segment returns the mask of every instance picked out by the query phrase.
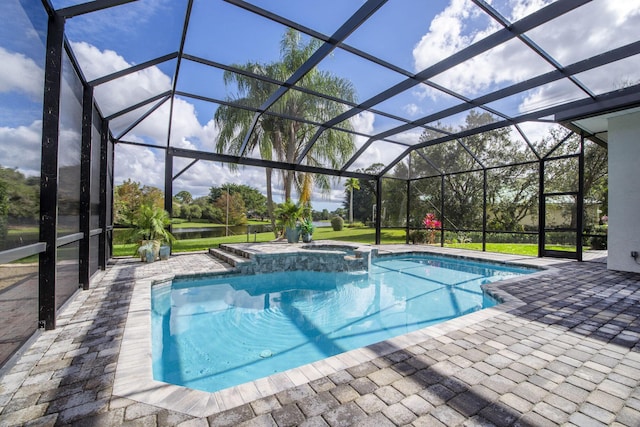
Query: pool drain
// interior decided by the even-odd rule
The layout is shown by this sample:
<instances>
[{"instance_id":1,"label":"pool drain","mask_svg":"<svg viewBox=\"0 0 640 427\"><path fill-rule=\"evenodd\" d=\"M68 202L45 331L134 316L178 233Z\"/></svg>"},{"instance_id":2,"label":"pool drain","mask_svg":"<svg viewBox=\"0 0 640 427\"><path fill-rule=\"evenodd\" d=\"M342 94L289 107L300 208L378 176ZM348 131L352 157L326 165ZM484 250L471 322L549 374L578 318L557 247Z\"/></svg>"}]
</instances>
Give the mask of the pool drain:
<instances>
[{"instance_id":1,"label":"pool drain","mask_svg":"<svg viewBox=\"0 0 640 427\"><path fill-rule=\"evenodd\" d=\"M272 356L273 355L272 351L267 349L268 350L264 350L260 353L260 357L263 358L268 358Z\"/></svg>"}]
</instances>

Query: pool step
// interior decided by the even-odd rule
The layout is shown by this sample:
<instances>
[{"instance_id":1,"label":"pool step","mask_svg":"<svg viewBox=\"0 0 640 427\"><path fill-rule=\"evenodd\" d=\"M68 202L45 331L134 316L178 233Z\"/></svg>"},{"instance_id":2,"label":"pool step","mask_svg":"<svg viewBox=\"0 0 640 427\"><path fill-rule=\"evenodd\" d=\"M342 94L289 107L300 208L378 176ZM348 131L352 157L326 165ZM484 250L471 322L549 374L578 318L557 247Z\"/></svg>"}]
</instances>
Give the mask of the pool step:
<instances>
[{"instance_id":1,"label":"pool step","mask_svg":"<svg viewBox=\"0 0 640 427\"><path fill-rule=\"evenodd\" d=\"M235 247L230 245L224 244L220 244L219 249L228 253L230 253L238 257L244 258L246 260L251 259L251 255L243 249Z\"/></svg>"},{"instance_id":2,"label":"pool step","mask_svg":"<svg viewBox=\"0 0 640 427\"><path fill-rule=\"evenodd\" d=\"M250 260L246 258L227 250L224 248L216 249L218 248L209 248L209 254L214 257L228 264L233 267L239 268L243 264L250 262Z\"/></svg>"}]
</instances>

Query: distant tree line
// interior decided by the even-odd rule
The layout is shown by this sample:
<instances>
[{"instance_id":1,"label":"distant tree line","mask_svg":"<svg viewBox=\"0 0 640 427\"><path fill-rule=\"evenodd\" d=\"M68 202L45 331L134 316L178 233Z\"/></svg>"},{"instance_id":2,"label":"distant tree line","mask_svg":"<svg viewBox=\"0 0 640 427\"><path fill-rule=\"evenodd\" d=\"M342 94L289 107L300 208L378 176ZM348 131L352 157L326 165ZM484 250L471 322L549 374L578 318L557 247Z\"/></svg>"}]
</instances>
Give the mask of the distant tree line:
<instances>
[{"instance_id":1,"label":"distant tree line","mask_svg":"<svg viewBox=\"0 0 640 427\"><path fill-rule=\"evenodd\" d=\"M39 218L40 177L28 177L17 170L0 166L0 241L5 242L8 234L8 230L10 226L33 226L38 224Z\"/></svg>"},{"instance_id":2,"label":"distant tree line","mask_svg":"<svg viewBox=\"0 0 640 427\"><path fill-rule=\"evenodd\" d=\"M257 189L247 185L229 183L224 185L211 187L208 195L194 198L189 191L183 190L177 193L172 200L172 216L190 221L204 221L213 223L226 224L228 215L228 223L232 225L241 225L246 223L249 218L263 221L268 220L267 198ZM164 194L159 188L145 185L128 179L114 189L114 223L123 226L130 225L135 214L141 205L147 204L159 207L164 207ZM337 214L344 216L344 209L338 209L332 213L325 209L321 211L312 211L312 220L317 221L326 221Z\"/></svg>"},{"instance_id":3,"label":"distant tree line","mask_svg":"<svg viewBox=\"0 0 640 427\"><path fill-rule=\"evenodd\" d=\"M482 229L484 179L483 166L487 168L487 201L488 229L498 231L522 231L524 218L538 215L539 163L522 164L537 159L532 149L542 156L559 157L559 159L545 162L545 192L569 192L578 190L578 159L565 156L579 152L580 138L575 134L567 138L570 131L556 127L538 141L530 141L531 147L522 139L514 139L507 127L420 149L412 153L409 160L398 163L382 181L382 226L402 227L406 225L407 187L406 179L411 178L411 195L410 228L420 228L422 220L427 213L434 213L438 218L442 217L441 207L444 203L445 229ZM585 200L598 205L605 215L607 211L607 150L588 141L585 145L585 164L584 187ZM375 218L376 180L359 179L359 189L352 192L350 186L346 186L343 206L348 210L353 192L353 220L367 223ZM438 125L444 132L457 132L476 128L494 121L490 114L470 112L463 125L456 129L450 126ZM575 227L577 218L575 195L558 199L566 225ZM420 141L427 141L441 137L443 133L425 129ZM359 172L376 174L383 170L384 164L375 164ZM446 175L444 181L444 195L442 191L442 174Z\"/></svg>"},{"instance_id":4,"label":"distant tree line","mask_svg":"<svg viewBox=\"0 0 640 427\"><path fill-rule=\"evenodd\" d=\"M0 205L2 205L2 211L10 223L15 224L19 224L32 225L37 223L39 219L40 177L36 176L28 177L16 169L6 168L0 166L0 184L3 188L0 191Z\"/></svg>"}]
</instances>

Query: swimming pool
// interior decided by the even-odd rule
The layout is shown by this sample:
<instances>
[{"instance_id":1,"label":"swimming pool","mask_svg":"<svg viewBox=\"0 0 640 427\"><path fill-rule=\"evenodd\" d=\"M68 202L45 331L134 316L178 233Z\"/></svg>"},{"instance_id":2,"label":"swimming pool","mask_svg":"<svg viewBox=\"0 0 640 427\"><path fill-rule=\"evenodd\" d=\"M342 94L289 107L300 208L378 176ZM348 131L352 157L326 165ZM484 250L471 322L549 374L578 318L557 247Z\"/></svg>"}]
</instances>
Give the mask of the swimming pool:
<instances>
[{"instance_id":1,"label":"swimming pool","mask_svg":"<svg viewBox=\"0 0 640 427\"><path fill-rule=\"evenodd\" d=\"M206 391L216 391L263 377L356 348L361 347L491 306L498 302L481 292L482 284L537 271L529 269L424 255L375 258L368 271L334 273L293 271L256 275L179 280L152 288L152 337L153 373L156 380Z\"/></svg>"}]
</instances>

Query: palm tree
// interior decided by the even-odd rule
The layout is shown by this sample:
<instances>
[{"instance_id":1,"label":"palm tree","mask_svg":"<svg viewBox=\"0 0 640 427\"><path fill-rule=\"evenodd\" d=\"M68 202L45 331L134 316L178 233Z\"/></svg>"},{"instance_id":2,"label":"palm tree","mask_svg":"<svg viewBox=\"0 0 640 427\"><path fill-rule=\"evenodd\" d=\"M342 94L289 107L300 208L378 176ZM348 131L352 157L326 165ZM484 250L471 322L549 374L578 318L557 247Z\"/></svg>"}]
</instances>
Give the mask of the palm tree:
<instances>
[{"instance_id":1,"label":"palm tree","mask_svg":"<svg viewBox=\"0 0 640 427\"><path fill-rule=\"evenodd\" d=\"M345 185L346 189L350 192L349 217L349 222L353 224L353 191L355 190L359 190L360 186L359 179L355 178L348 178Z\"/></svg>"},{"instance_id":2,"label":"palm tree","mask_svg":"<svg viewBox=\"0 0 640 427\"><path fill-rule=\"evenodd\" d=\"M342 104L301 91L289 89L268 111L260 116L257 122L253 127L254 111L227 105L220 105L214 117L220 131L216 147L217 152L239 155L245 136L251 132L245 152L258 152L262 159L278 161L291 164L295 163L316 131L318 126L284 117L293 117L316 123L323 123L343 112L347 108ZM266 80L285 82L321 45L321 41L313 39L304 44L298 31L290 29L285 34L281 42L281 61L265 64L251 62L234 66L251 74L265 76L266 81L225 70L224 77L225 86L233 85L236 95L228 98L229 103L250 107L259 107L275 90L274 84ZM339 167L355 152L355 145L350 133L327 129L323 132L303 160L306 165ZM314 68L296 84L307 89L355 103L355 90L349 81ZM293 184L299 191L305 186L305 175L291 170L281 170L281 175L285 200L290 200ZM272 168L265 168L269 217L274 224L272 188ZM325 176L313 175L314 184L326 193L330 190L329 180Z\"/></svg>"}]
</instances>

